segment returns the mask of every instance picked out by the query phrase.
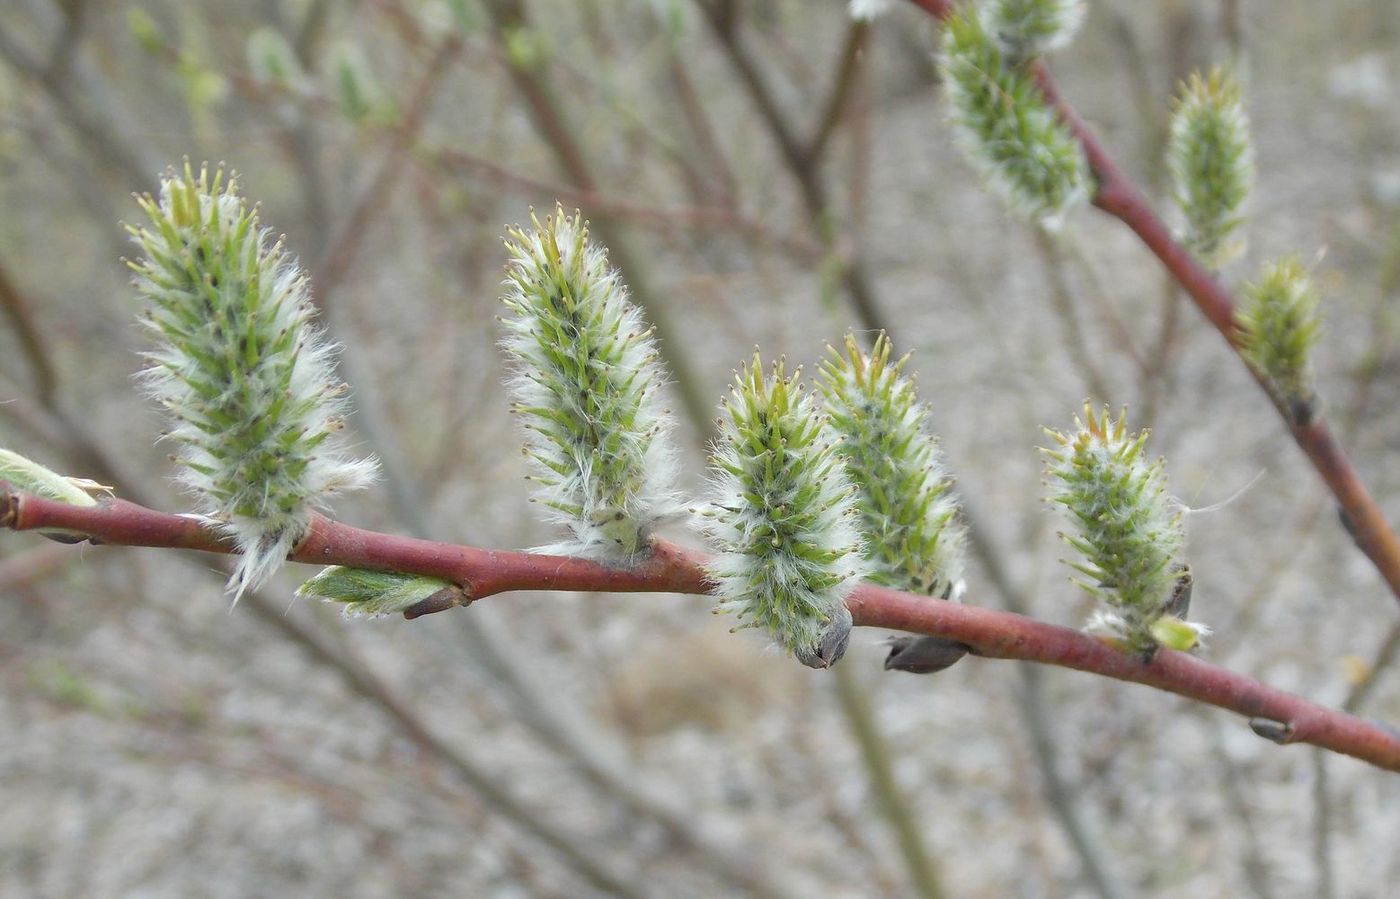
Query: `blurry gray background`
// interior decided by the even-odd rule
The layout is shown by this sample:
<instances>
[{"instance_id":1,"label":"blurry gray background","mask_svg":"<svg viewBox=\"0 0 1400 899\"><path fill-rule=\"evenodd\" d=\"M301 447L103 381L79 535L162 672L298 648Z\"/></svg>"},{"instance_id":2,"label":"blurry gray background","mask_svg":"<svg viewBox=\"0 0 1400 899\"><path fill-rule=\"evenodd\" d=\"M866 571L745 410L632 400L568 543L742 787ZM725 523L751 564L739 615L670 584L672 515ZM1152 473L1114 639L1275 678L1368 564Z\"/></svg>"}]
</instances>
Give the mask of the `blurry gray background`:
<instances>
[{"instance_id":1,"label":"blurry gray background","mask_svg":"<svg viewBox=\"0 0 1400 899\"><path fill-rule=\"evenodd\" d=\"M1196 617L1216 628L1204 657L1323 703L1392 722L1400 717L1400 677L1383 659L1396 648L1397 605L1338 526L1329 498L1246 371L1121 224L1085 209L1053 240L1012 219L981 189L949 139L931 57L937 26L905 4L854 32L841 2L673 2L0 0L0 444L167 510L188 508L170 481L159 416L132 388L143 344L122 256L134 253L122 227L165 165L224 160L309 270L357 398L356 440L386 460L387 478L335 510L354 524L488 546L525 548L554 538L533 516L495 349L503 226L559 201L588 215L639 299L663 320L691 492L703 484L703 422L752 346L809 366L873 305L912 365L979 535L966 600L1078 626L1090 605L1059 563L1058 518L1039 500L1041 426L1067 427L1085 398L1128 407L1184 502L1205 507L1265 474L1230 506L1189 520ZM56 546L29 534L0 538L0 896L927 896L990 897L1389 895L1400 870L1400 779L1355 762L1258 740L1240 719L1159 693L1082 674L971 659L929 679L880 672L881 634L860 631L840 673L806 671L691 596L508 595L421 621L343 621L334 608L290 599L302 566L230 612L218 560L143 550ZM1392 521L1400 518L1400 7L1391 0L1241 2L1097 0L1078 41L1052 61L1066 94L1140 183L1163 199L1161 151L1172 86L1194 67L1241 57L1260 170L1246 255L1224 273L1235 284L1287 251L1317 263L1328 325L1318 356L1325 407ZM883 736L893 777L934 874L912 874L856 736L869 720ZM783 150L830 120L822 155L808 164ZM278 78L267 69L280 40L296 62ZM849 55L844 102L829 103Z\"/></svg>"}]
</instances>

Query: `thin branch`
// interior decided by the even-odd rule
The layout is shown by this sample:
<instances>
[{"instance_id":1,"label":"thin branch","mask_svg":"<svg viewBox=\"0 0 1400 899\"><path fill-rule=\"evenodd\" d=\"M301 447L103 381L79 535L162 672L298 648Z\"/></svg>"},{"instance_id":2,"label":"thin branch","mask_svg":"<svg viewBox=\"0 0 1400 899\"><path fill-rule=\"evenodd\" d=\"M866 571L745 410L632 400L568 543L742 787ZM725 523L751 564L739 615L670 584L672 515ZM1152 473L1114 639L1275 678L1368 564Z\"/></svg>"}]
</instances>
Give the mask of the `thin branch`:
<instances>
[{"instance_id":1,"label":"thin branch","mask_svg":"<svg viewBox=\"0 0 1400 899\"><path fill-rule=\"evenodd\" d=\"M917 894L925 899L943 899L947 895L942 885L937 864L927 851L918 823L897 782L888 745L853 668L839 665L833 673L836 694L860 750L877 802L890 824Z\"/></svg>"},{"instance_id":2,"label":"thin branch","mask_svg":"<svg viewBox=\"0 0 1400 899\"><path fill-rule=\"evenodd\" d=\"M696 0L764 122L778 146L785 165L796 182L807 213L822 243L832 252L837 248L837 230L834 210L816 158L809 155L793 124L784 113L773 90L761 72L758 61L743 42L734 11L728 4L718 4ZM844 286L862 322L862 327L872 333L893 333L876 295L873 281L864 258L858 252L847 254L843 267Z\"/></svg>"},{"instance_id":3,"label":"thin branch","mask_svg":"<svg viewBox=\"0 0 1400 899\"><path fill-rule=\"evenodd\" d=\"M1172 237L1170 230L1135 184L1122 172L1077 111L1064 100L1047 66L1037 61L1031 68L1042 94L1076 136L1098 182L1093 204L1131 228L1238 354L1240 340L1231 292ZM1343 520L1359 548L1370 558L1398 602L1400 599L1400 541L1319 412L1308 423L1298 424L1286 409L1274 403L1294 437L1337 500ZM910 0L940 19L952 14L953 5L949 0Z\"/></svg>"},{"instance_id":4,"label":"thin branch","mask_svg":"<svg viewBox=\"0 0 1400 899\"><path fill-rule=\"evenodd\" d=\"M1332 861L1332 837L1334 825L1332 814L1326 756L1322 750L1316 749L1312 751L1313 775L1313 860L1316 874L1315 895L1318 899L1335 899L1335 879Z\"/></svg>"},{"instance_id":5,"label":"thin branch","mask_svg":"<svg viewBox=\"0 0 1400 899\"><path fill-rule=\"evenodd\" d=\"M1102 899L1123 899L1128 893L1099 836L1099 828L1093 827L1082 806L1079 795L1062 768L1060 761L1060 741L1052 713L1053 704L1047 692L1044 669L1031 665L1019 665L1023 688L1017 696L1018 709L1024 722L1043 782L1045 800L1060 823L1081 861L1084 877ZM969 545L994 590L1000 594L1007 610L1020 615L1028 615L1030 607L1022 591L1012 581L999 553L964 497L961 515L967 527Z\"/></svg>"},{"instance_id":6,"label":"thin branch","mask_svg":"<svg viewBox=\"0 0 1400 899\"><path fill-rule=\"evenodd\" d=\"M1378 682L1378 675L1393 664L1400 655L1400 623L1396 623L1390 630L1377 651L1373 660L1367 668L1365 676L1354 686L1342 705L1342 709L1348 713L1355 714L1367 700Z\"/></svg>"},{"instance_id":7,"label":"thin branch","mask_svg":"<svg viewBox=\"0 0 1400 899\"><path fill-rule=\"evenodd\" d=\"M856 83L856 76L869 32L869 23L865 20L857 20L852 22L847 32L836 77L815 133L806 146L803 154L813 163L820 161L847 108Z\"/></svg>"},{"instance_id":8,"label":"thin branch","mask_svg":"<svg viewBox=\"0 0 1400 899\"><path fill-rule=\"evenodd\" d=\"M719 182L718 203L726 207L736 205L739 193L738 180L722 147L714 127L705 110L686 65L686 58L671 35L667 34L663 38L666 42L666 59L667 73L672 84L678 108L694 141L708 163L705 167L707 175ZM653 16L659 19L661 15L660 8L654 5L649 7Z\"/></svg>"},{"instance_id":9,"label":"thin branch","mask_svg":"<svg viewBox=\"0 0 1400 899\"><path fill-rule=\"evenodd\" d=\"M424 162L449 171L464 172L498 187L507 187L540 194L586 211L588 215L640 224L649 228L709 230L735 233L767 245L776 246L798 260L809 262L819 260L825 251L810 239L778 233L738 208L730 200L721 206L686 206L670 208L647 205L592 189L584 189L523 175L496 161L453 147L439 147L421 151L420 156Z\"/></svg>"},{"instance_id":10,"label":"thin branch","mask_svg":"<svg viewBox=\"0 0 1400 899\"><path fill-rule=\"evenodd\" d=\"M1220 774L1224 806L1235 818L1243 843L1241 863L1246 882L1257 899L1272 899L1273 895L1269 876L1272 870L1246 790L1245 780L1227 748L1223 731L1218 727L1212 727L1212 751ZM1313 756L1325 755L1320 749L1313 749Z\"/></svg>"},{"instance_id":11,"label":"thin branch","mask_svg":"<svg viewBox=\"0 0 1400 899\"><path fill-rule=\"evenodd\" d=\"M144 186L148 182L147 167L132 145L115 127L107 110L90 102L92 91L71 85L66 68L46 66L31 56L19 40L0 27L0 57L17 75L34 81L45 95L58 114L89 148L101 148L96 164L120 177L126 187Z\"/></svg>"},{"instance_id":12,"label":"thin branch","mask_svg":"<svg viewBox=\"0 0 1400 899\"><path fill-rule=\"evenodd\" d=\"M411 91L403 116L394 128L379 163L332 234L312 276L313 298L329 329L343 340L335 305L329 298L351 273L358 252L406 167L403 161L418 140L436 96L462 47L462 39L453 35L441 41L433 50L430 59ZM384 482L397 510L419 509L424 507L420 487L405 474L402 447L382 415L382 404L374 402L376 381L366 369L360 354L349 352L342 355L340 362L347 382L356 388L357 425L383 461Z\"/></svg>"},{"instance_id":13,"label":"thin branch","mask_svg":"<svg viewBox=\"0 0 1400 899\"><path fill-rule=\"evenodd\" d=\"M0 306L14 331L33 376L36 399L42 404L49 406L57 383L57 379L49 350L34 320L32 308L25 295L13 281L4 262L0 259Z\"/></svg>"},{"instance_id":14,"label":"thin branch","mask_svg":"<svg viewBox=\"0 0 1400 899\"><path fill-rule=\"evenodd\" d=\"M1115 649L1080 632L1003 611L941 601L867 584L846 599L856 624L957 639L983 658L1015 659L1075 669L1152 687L1247 716L1255 730L1280 744L1307 743L1366 761L1380 768L1400 772L1400 735L1346 714L1328 709L1183 653L1161 649L1150 662ZM709 593L703 556L658 540L651 555L633 567L615 567L582 559L483 549L368 531L315 514L308 532L289 558L294 561L396 571L442 577L460 584L471 601L516 590ZM73 506L0 486L0 525L12 530L57 529L84 533L101 543L232 552L234 547L194 517L167 514L116 498L91 507ZM408 610L406 618L441 610L432 607Z\"/></svg>"},{"instance_id":15,"label":"thin branch","mask_svg":"<svg viewBox=\"0 0 1400 899\"><path fill-rule=\"evenodd\" d=\"M302 622L286 613L285 605L260 593L250 592L243 595L262 621L304 649L315 659L339 674L355 693L368 700L394 721L405 736L422 750L448 767L479 796L528 833L558 853L587 881L607 894L641 899L645 894L634 886L635 878L616 872L572 836L558 829L548 813L525 805L495 772L434 732L410 705L367 667Z\"/></svg>"},{"instance_id":16,"label":"thin branch","mask_svg":"<svg viewBox=\"0 0 1400 899\"><path fill-rule=\"evenodd\" d=\"M1111 395L1104 376L1075 314L1074 292L1066 279L1065 265L1055 238L1041 227L1030 227L1030 233L1048 278L1048 284L1053 310L1061 324L1065 348L1072 363L1078 371L1090 396L1099 402L1106 402Z\"/></svg>"},{"instance_id":17,"label":"thin branch","mask_svg":"<svg viewBox=\"0 0 1400 899\"><path fill-rule=\"evenodd\" d=\"M336 288L352 272L352 262L371 223L384 207L390 191L405 169L403 161L417 141L437 91L462 46L461 39L454 36L445 40L438 46L408 101L405 113L394 129L379 165L349 212L338 226L323 257L316 267L313 280L320 299Z\"/></svg>"}]
</instances>

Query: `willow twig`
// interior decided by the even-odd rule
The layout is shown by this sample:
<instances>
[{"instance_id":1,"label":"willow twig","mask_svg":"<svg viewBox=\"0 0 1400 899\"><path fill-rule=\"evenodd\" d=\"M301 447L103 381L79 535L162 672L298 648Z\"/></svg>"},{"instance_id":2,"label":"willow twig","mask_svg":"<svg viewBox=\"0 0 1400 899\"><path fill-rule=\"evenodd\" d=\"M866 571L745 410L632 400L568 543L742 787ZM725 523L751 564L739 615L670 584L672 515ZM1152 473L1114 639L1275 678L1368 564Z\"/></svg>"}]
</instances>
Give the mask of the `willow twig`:
<instances>
[{"instance_id":1,"label":"willow twig","mask_svg":"<svg viewBox=\"0 0 1400 899\"><path fill-rule=\"evenodd\" d=\"M1184 653L1161 649L1150 662L1073 630L998 610L947 602L867 584L854 591L847 599L855 624L951 638L967 644L978 657L1040 662L1145 685L1247 716L1255 730L1280 744L1309 743L1400 773L1400 735L1344 713L1328 709ZM469 602L516 590L561 590L595 592L663 592L707 595L709 584L702 555L659 540L648 558L631 568L614 567L588 560L464 546L368 531L318 515L289 558L295 561L438 576L460 584ZM116 498L85 508L31 495L0 484L0 526L18 531L51 529L76 531L103 543L231 553L234 547L195 517L167 514ZM405 612L409 618L444 609L429 607Z\"/></svg>"},{"instance_id":2,"label":"willow twig","mask_svg":"<svg viewBox=\"0 0 1400 899\"><path fill-rule=\"evenodd\" d=\"M1235 305L1232 293L1184 247L1174 239L1169 228L1133 181L1119 168L1095 134L1060 93L1054 78L1043 62L1038 61L1031 67L1040 90L1079 141L1097 182L1093 205L1124 222L1156 257L1238 355L1241 337L1235 319ZM1274 403L1292 435L1336 498L1343 521L1356 543L1377 568L1396 600L1400 602L1400 541L1320 413L1305 423L1296 422L1287 409ZM954 11L952 0L911 0L938 18L947 18Z\"/></svg>"}]
</instances>

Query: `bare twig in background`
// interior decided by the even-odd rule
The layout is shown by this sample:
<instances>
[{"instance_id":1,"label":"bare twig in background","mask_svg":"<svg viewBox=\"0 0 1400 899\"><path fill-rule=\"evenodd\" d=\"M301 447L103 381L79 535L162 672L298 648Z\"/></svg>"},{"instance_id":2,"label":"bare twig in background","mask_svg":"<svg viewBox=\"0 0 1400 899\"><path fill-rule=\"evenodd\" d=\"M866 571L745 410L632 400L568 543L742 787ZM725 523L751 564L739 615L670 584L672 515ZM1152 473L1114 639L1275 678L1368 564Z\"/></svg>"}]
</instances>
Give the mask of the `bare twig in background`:
<instances>
[{"instance_id":1,"label":"bare twig in background","mask_svg":"<svg viewBox=\"0 0 1400 899\"><path fill-rule=\"evenodd\" d=\"M443 40L431 53L431 57L405 105L403 114L393 128L380 162L333 233L325 252L315 268L313 279L319 298L334 291L353 270L353 259L375 217L384 207L391 190L406 169L405 160L417 142L436 94L461 48L462 41L454 35Z\"/></svg>"},{"instance_id":2,"label":"bare twig in background","mask_svg":"<svg viewBox=\"0 0 1400 899\"><path fill-rule=\"evenodd\" d=\"M709 231L739 235L780 249L797 259L813 261L821 257L823 251L815 242L805 237L780 233L745 213L730 199L726 205L665 208L650 206L594 189L585 189L541 180L517 173L501 163L452 147L441 147L420 151L423 163L443 170L469 173L476 178L543 196L586 211L599 217L659 229Z\"/></svg>"},{"instance_id":3,"label":"bare twig in background","mask_svg":"<svg viewBox=\"0 0 1400 899\"><path fill-rule=\"evenodd\" d=\"M1212 733L1212 748L1223 786L1224 800L1243 836L1245 848L1241 862L1246 880L1257 899L1271 899L1274 895L1270 880L1270 872L1274 866L1264 850L1265 844L1261 838L1248 792L1249 784L1230 755L1221 728L1215 726Z\"/></svg>"},{"instance_id":4,"label":"bare twig in background","mask_svg":"<svg viewBox=\"0 0 1400 899\"><path fill-rule=\"evenodd\" d=\"M42 404L48 404L52 399L57 383L57 378L51 360L40 333L34 321L31 307L24 295L13 282L7 266L0 260L0 307L17 336L33 377L35 397Z\"/></svg>"},{"instance_id":5,"label":"bare twig in background","mask_svg":"<svg viewBox=\"0 0 1400 899\"><path fill-rule=\"evenodd\" d=\"M1032 752L1036 759L1046 800L1079 857L1085 879L1102 899L1122 899L1128 895L1098 834L1100 829L1091 824L1060 761L1060 740L1050 710L1053 705L1046 691L1043 670L1031 665L1018 665L1023 688L1018 696L1018 709L1029 733ZM1030 611L1024 593L1013 584L997 550L965 499L961 513L968 526L969 545L1005 608L1016 614L1028 615Z\"/></svg>"},{"instance_id":6,"label":"bare twig in background","mask_svg":"<svg viewBox=\"0 0 1400 899\"><path fill-rule=\"evenodd\" d=\"M324 636L285 613L284 604L249 590L243 597L255 610L262 621L299 646L316 660L337 672L354 691L370 701L393 721L406 737L446 765L474 791L523 830L556 852L591 884L608 894L639 898L649 894L637 888L635 874L616 872L576 839L557 828L547 813L528 807L516 797L497 774L433 732L406 701L399 697L366 667L329 644Z\"/></svg>"},{"instance_id":7,"label":"bare twig in background","mask_svg":"<svg viewBox=\"0 0 1400 899\"><path fill-rule=\"evenodd\" d=\"M85 79L82 86L73 85L72 47L62 58L65 64L57 65L41 63L26 50L12 33L0 26L0 57L18 74L37 84L69 127L87 144L102 147L107 150L97 164L117 176L124 184L145 186L154 177L155 170L133 151L131 144L123 137L110 118L111 106L100 103L102 90ZM80 35L76 31L64 39L74 46ZM69 17L66 21L76 26L77 20Z\"/></svg>"},{"instance_id":8,"label":"bare twig in background","mask_svg":"<svg viewBox=\"0 0 1400 899\"><path fill-rule=\"evenodd\" d=\"M804 142L776 99L760 68L758 61L745 44L735 9L729 0L696 0L778 147L787 169L796 182L807 214L822 242L832 254L838 251L840 230L821 169L820 153L825 149L827 138L821 136L821 129L833 126L820 125L817 136L822 138ZM881 307L867 263L856 247L843 257L841 280L865 327L873 332L896 333ZM844 66L826 108L837 116L845 107L846 83L853 77L861 36L856 34L847 42L851 65Z\"/></svg>"},{"instance_id":9,"label":"bare twig in background","mask_svg":"<svg viewBox=\"0 0 1400 899\"><path fill-rule=\"evenodd\" d=\"M0 590L14 589L29 585L61 571L75 559L77 554L70 548L55 544L37 547L5 558L0 560Z\"/></svg>"},{"instance_id":10,"label":"bare twig in background","mask_svg":"<svg viewBox=\"0 0 1400 899\"><path fill-rule=\"evenodd\" d=\"M865 688L860 682L854 669L848 665L839 665L833 672L836 694L861 752L876 800L895 834L915 891L925 899L941 899L946 896L936 863L925 848L923 836L901 789L896 781L887 743L874 716Z\"/></svg>"},{"instance_id":11,"label":"bare twig in background","mask_svg":"<svg viewBox=\"0 0 1400 899\"><path fill-rule=\"evenodd\" d=\"M1333 822L1325 754L1319 749L1312 752L1313 794L1314 815L1313 820L1313 859L1315 870L1315 894L1318 899L1332 899L1335 895L1335 878L1332 862L1332 842Z\"/></svg>"},{"instance_id":12,"label":"bare twig in background","mask_svg":"<svg viewBox=\"0 0 1400 899\"><path fill-rule=\"evenodd\" d=\"M1064 266L1053 237L1040 228L1033 227L1030 234L1043 262L1043 268L1049 276L1048 286L1053 309L1063 329L1063 342L1071 359L1084 380L1090 396L1097 402L1107 402L1111 394L1092 350L1087 344L1086 339L1075 312L1073 292L1065 277Z\"/></svg>"},{"instance_id":13,"label":"bare twig in background","mask_svg":"<svg viewBox=\"0 0 1400 899\"><path fill-rule=\"evenodd\" d=\"M1378 676L1392 666L1400 656L1400 623L1396 623L1388 632L1381 642L1371 662L1367 665L1363 677L1355 683L1341 707L1349 713L1356 713L1368 700L1377 683Z\"/></svg>"},{"instance_id":14,"label":"bare twig in background","mask_svg":"<svg viewBox=\"0 0 1400 899\"><path fill-rule=\"evenodd\" d=\"M804 157L817 163L825 156L829 142L846 112L855 88L861 55L864 51L869 31L869 24L865 19L851 22L848 28L833 82L814 133L803 151Z\"/></svg>"}]
</instances>

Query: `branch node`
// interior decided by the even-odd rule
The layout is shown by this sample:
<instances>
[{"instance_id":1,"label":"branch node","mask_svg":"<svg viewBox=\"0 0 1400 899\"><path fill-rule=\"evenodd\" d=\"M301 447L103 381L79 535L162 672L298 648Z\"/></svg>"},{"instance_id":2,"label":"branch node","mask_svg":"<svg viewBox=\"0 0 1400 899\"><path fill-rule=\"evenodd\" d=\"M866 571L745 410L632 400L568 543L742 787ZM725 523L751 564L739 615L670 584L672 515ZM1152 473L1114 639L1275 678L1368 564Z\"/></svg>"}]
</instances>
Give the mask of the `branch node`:
<instances>
[{"instance_id":1,"label":"branch node","mask_svg":"<svg viewBox=\"0 0 1400 899\"><path fill-rule=\"evenodd\" d=\"M463 587L454 586L444 588L404 610L402 614L406 620L412 620L430 614L447 611L453 608L469 606L474 600Z\"/></svg>"},{"instance_id":2,"label":"branch node","mask_svg":"<svg viewBox=\"0 0 1400 899\"><path fill-rule=\"evenodd\" d=\"M884 670L895 670L918 674L936 673L950 667L972 651L970 647L966 644L946 638L931 636L908 636L894 638L888 642L889 652L883 664Z\"/></svg>"}]
</instances>

